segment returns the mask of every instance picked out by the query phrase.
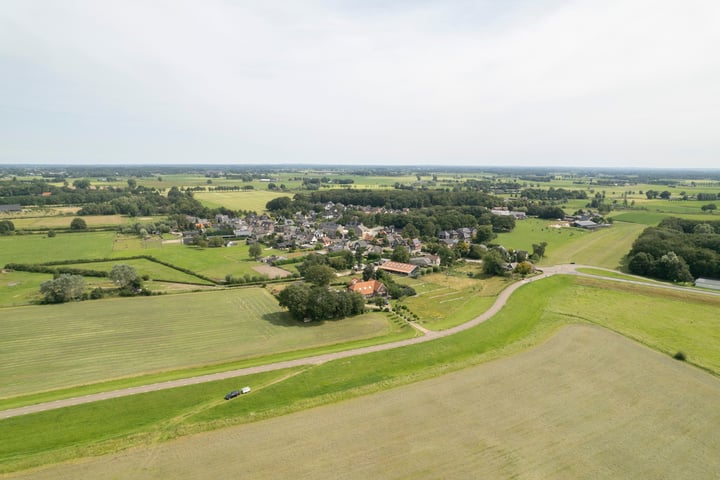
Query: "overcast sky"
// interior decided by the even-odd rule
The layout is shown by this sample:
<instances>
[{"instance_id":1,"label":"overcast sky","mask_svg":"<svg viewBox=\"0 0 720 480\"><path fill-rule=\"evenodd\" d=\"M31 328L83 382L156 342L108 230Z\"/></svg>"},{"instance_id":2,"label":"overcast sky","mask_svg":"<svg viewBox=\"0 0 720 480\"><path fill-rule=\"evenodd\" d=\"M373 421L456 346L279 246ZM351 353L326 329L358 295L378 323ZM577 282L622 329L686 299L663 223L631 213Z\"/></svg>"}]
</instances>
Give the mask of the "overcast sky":
<instances>
[{"instance_id":1,"label":"overcast sky","mask_svg":"<svg viewBox=\"0 0 720 480\"><path fill-rule=\"evenodd\" d=\"M171 0L4 0L0 9L0 163L136 164L141 163L317 163L362 165L599 166L720 168L720 0L401 0L293 1Z\"/></svg>"}]
</instances>

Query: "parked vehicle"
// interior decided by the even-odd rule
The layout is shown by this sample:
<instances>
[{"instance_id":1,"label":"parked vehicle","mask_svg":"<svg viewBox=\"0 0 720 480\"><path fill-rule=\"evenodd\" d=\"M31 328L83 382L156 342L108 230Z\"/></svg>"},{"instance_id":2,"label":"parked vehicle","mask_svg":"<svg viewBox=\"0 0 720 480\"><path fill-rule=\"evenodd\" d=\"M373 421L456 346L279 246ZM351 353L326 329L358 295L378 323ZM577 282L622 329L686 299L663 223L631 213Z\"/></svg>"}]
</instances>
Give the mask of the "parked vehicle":
<instances>
[{"instance_id":1,"label":"parked vehicle","mask_svg":"<svg viewBox=\"0 0 720 480\"><path fill-rule=\"evenodd\" d=\"M251 390L252 389L248 386L246 386L242 388L240 392L242 393L240 394L246 394L250 392Z\"/></svg>"},{"instance_id":2,"label":"parked vehicle","mask_svg":"<svg viewBox=\"0 0 720 480\"><path fill-rule=\"evenodd\" d=\"M224 398L225 400L229 400L234 398L240 395L240 391L236 390L234 390L227 394L226 394Z\"/></svg>"}]
</instances>

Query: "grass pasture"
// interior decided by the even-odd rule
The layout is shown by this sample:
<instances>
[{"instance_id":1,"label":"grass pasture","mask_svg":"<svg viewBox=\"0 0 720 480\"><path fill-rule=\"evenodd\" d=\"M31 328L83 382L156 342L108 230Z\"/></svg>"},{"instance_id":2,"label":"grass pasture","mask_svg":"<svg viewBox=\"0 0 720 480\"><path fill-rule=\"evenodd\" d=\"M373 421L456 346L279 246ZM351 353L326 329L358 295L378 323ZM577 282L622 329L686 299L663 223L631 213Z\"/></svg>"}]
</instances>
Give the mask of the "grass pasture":
<instances>
[{"instance_id":1,"label":"grass pasture","mask_svg":"<svg viewBox=\"0 0 720 480\"><path fill-rule=\"evenodd\" d=\"M1 322L3 334L0 340L0 398L20 395L153 372L185 368L381 336L390 333L392 328L384 315L372 314L352 318L345 321L319 324L298 324L279 308L275 299L265 290L256 288L139 298L121 298L46 306L34 306L3 309Z\"/></svg>"},{"instance_id":2,"label":"grass pasture","mask_svg":"<svg viewBox=\"0 0 720 480\"><path fill-rule=\"evenodd\" d=\"M250 478L335 478L356 479L379 478L548 478L561 479L594 478L714 478L720 470L720 431L715 427L720 421L720 380L644 348L609 331L585 326L567 327L541 345L524 353L433 379L341 403L247 425L202 434L93 459L10 477L40 479L63 478L84 479L107 478L222 478L239 472ZM208 396L198 398L196 405L169 406L180 423L184 417L177 410L191 411L199 406L229 411L271 395L271 387L226 403Z\"/></svg>"}]
</instances>

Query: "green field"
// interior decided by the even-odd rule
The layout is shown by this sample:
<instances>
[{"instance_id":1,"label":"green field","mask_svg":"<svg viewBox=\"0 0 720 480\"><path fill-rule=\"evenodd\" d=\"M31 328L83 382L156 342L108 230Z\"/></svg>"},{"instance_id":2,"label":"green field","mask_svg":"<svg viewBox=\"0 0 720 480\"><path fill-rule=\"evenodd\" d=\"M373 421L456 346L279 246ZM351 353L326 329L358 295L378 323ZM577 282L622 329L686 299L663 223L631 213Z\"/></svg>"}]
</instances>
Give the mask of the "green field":
<instances>
[{"instance_id":1,"label":"green field","mask_svg":"<svg viewBox=\"0 0 720 480\"><path fill-rule=\"evenodd\" d=\"M121 298L56 305L9 308L2 309L2 337L0 341L0 398L165 370L179 369L331 344L385 335L391 332L391 326L383 315L371 314L336 322L300 324L293 320L277 306L277 301L264 289L234 289L224 291L141 298Z\"/></svg>"},{"instance_id":2,"label":"green field","mask_svg":"<svg viewBox=\"0 0 720 480\"><path fill-rule=\"evenodd\" d=\"M17 230L68 229L72 221L77 216L42 216L36 217L13 218L12 220ZM116 226L125 225L137 221L125 216L119 215L99 215L95 216L85 216L81 217L86 223L90 227Z\"/></svg>"},{"instance_id":3,"label":"green field","mask_svg":"<svg viewBox=\"0 0 720 480\"><path fill-rule=\"evenodd\" d=\"M419 316L418 323L432 330L442 330L469 321L485 311L493 304L498 293L508 285L513 280L497 277L491 277L483 280L468 277L460 272L452 275L441 273L425 275L416 280L410 279L403 279L399 282L413 287L419 295L403 299L402 303L406 305L411 312Z\"/></svg>"},{"instance_id":4,"label":"green field","mask_svg":"<svg viewBox=\"0 0 720 480\"><path fill-rule=\"evenodd\" d=\"M386 392L270 420L194 436L158 445L151 442L146 448L18 475L10 478L52 479L57 478L87 479L218 478L237 475L246 478L414 478L499 478L607 479L626 478L714 478L720 470L720 433L716 427L719 421L720 383L716 378L648 350L609 332L589 327L568 327L540 346L519 355ZM196 399L200 406L229 411L257 399L242 397L226 404L208 392ZM271 387L250 395L267 399L272 394Z\"/></svg>"},{"instance_id":5,"label":"green field","mask_svg":"<svg viewBox=\"0 0 720 480\"><path fill-rule=\"evenodd\" d=\"M558 222L536 219L529 219L516 222L516 228L512 232L499 234L494 242L509 248L525 250L532 253L532 244L547 243L545 255L539 265L550 265L574 262L614 269L618 268L624 256L629 252L634 241L644 229L643 225L621 222L616 222L610 227L596 230L592 232L576 228L555 228Z\"/></svg>"},{"instance_id":6,"label":"green field","mask_svg":"<svg viewBox=\"0 0 720 480\"><path fill-rule=\"evenodd\" d=\"M199 192L195 194L195 198L210 208L216 208L223 207L234 210L252 211L260 213L266 211L265 206L269 201L279 197L292 197L292 194L288 193L264 190L228 192L223 191L219 192Z\"/></svg>"},{"instance_id":7,"label":"green field","mask_svg":"<svg viewBox=\"0 0 720 480\"><path fill-rule=\"evenodd\" d=\"M604 324L665 353L665 357L636 346L632 347L679 369L682 374L670 380L695 409L694 395L702 395L686 384L686 374L718 383L716 379L669 358L682 347L690 362L720 375L720 359L717 350L717 310L720 298L668 291L570 276L558 276L523 286L514 294L506 307L493 319L470 330L424 344L336 361L313 367L233 403L212 402L209 385L128 397L111 401L24 416L0 422L0 435L16 441L0 447L0 465L5 464L8 471L137 445L150 444L190 433L271 417L431 378L488 360L505 357L544 342L563 325L582 323ZM611 348L599 329L591 338L600 337L598 354L586 345L560 351L574 355L567 359L558 354L549 355L560 370L538 366L539 370L512 368L512 376L506 372L481 390L489 394L509 382L526 393L513 395L492 402L507 404L517 412L555 400L562 404L562 416L579 408L585 421L602 411L610 418L632 406L647 412L642 424L657 424L671 416L647 408L680 408L684 401L666 401L672 389L662 381L665 375L654 371L646 356L637 361L631 352ZM617 398L599 407L608 397L598 388L598 375L605 375L607 387L623 392L638 383L638 394ZM590 400L585 396L557 398L575 384L578 377L587 379L595 392ZM165 417L152 407L179 396L197 398L197 403L168 408ZM655 385L657 390L647 390L645 384L634 379L623 382L620 367L640 370L645 381ZM528 439L531 444L565 437L550 430L532 428L536 435ZM134 421L108 424L101 436L93 426L114 415L124 415ZM625 418L619 436L629 435L638 424ZM707 410L697 410L700 423L714 429ZM630 439L625 448L652 448L654 444ZM500 418L476 407L478 402L463 402L485 418ZM582 365L592 365L596 376L573 370ZM217 382L214 392L220 397L231 384ZM428 409L439 400L428 393L423 400ZM430 437L426 448L435 451L443 446ZM404 431L398 431L393 442L404 446ZM162 445L181 457L183 449L175 450L178 444ZM436 414L441 422L449 422L448 414ZM705 401L703 405L715 412L714 403ZM386 393L404 399L400 390ZM234 385L250 383L251 379L239 379ZM533 390L540 384L548 386L548 390ZM348 437L342 444L358 445ZM160 438L154 436L158 429L163 430ZM638 462L632 455L625 462ZM715 441L704 444L716 448ZM445 376L436 380L442 386ZM683 447L675 451L686 455ZM525 374L534 380L528 384ZM353 431L342 429L350 437Z\"/></svg>"},{"instance_id":8,"label":"green field","mask_svg":"<svg viewBox=\"0 0 720 480\"><path fill-rule=\"evenodd\" d=\"M0 267L10 262L21 263L42 263L61 260L106 258L110 256L116 234L112 232L86 232L82 233L59 233L55 238L49 238L44 235L28 235L0 236Z\"/></svg>"},{"instance_id":9,"label":"green field","mask_svg":"<svg viewBox=\"0 0 720 480\"><path fill-rule=\"evenodd\" d=\"M151 279L158 281L190 283L204 285L212 285L212 283L197 277L146 259L131 259L127 260L96 262L62 265L65 267L110 272L115 265L120 264L124 264L132 266L140 276L149 275Z\"/></svg>"}]
</instances>

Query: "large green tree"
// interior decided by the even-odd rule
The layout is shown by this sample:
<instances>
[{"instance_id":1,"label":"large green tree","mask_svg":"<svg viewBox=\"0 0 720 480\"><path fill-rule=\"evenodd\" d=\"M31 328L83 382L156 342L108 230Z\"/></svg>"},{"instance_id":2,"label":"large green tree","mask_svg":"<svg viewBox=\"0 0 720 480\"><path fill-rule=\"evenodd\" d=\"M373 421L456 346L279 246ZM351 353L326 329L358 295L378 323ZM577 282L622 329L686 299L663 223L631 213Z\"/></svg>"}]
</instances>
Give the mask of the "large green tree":
<instances>
[{"instance_id":1,"label":"large green tree","mask_svg":"<svg viewBox=\"0 0 720 480\"><path fill-rule=\"evenodd\" d=\"M327 286L332 279L336 278L335 270L329 266L323 265L313 265L305 269L304 279L308 282L318 286Z\"/></svg>"},{"instance_id":2,"label":"large green tree","mask_svg":"<svg viewBox=\"0 0 720 480\"><path fill-rule=\"evenodd\" d=\"M249 254L252 259L257 260L262 254L262 249L261 245L257 243L253 243L249 248Z\"/></svg>"},{"instance_id":3,"label":"large green tree","mask_svg":"<svg viewBox=\"0 0 720 480\"><path fill-rule=\"evenodd\" d=\"M0 221L0 235L10 235L15 229L15 227L12 221L8 220L4 220Z\"/></svg>"},{"instance_id":4,"label":"large green tree","mask_svg":"<svg viewBox=\"0 0 720 480\"><path fill-rule=\"evenodd\" d=\"M391 256L391 260L397 262L405 263L409 262L410 256L409 250L405 246L399 245L395 247Z\"/></svg>"},{"instance_id":5,"label":"large green tree","mask_svg":"<svg viewBox=\"0 0 720 480\"><path fill-rule=\"evenodd\" d=\"M73 230L87 230L87 225L84 219L77 217L72 220L70 224L70 229Z\"/></svg>"},{"instance_id":6,"label":"large green tree","mask_svg":"<svg viewBox=\"0 0 720 480\"><path fill-rule=\"evenodd\" d=\"M120 288L127 288L131 287L136 288L141 288L141 279L136 270L133 266L125 264L117 264L112 267L108 277Z\"/></svg>"},{"instance_id":7,"label":"large green tree","mask_svg":"<svg viewBox=\"0 0 720 480\"><path fill-rule=\"evenodd\" d=\"M503 276L507 273L506 267L507 263L501 252L495 249L491 249L487 254L483 256L483 261L482 265L483 271L486 275Z\"/></svg>"},{"instance_id":8,"label":"large green tree","mask_svg":"<svg viewBox=\"0 0 720 480\"><path fill-rule=\"evenodd\" d=\"M41 283L40 292L43 294L45 303L61 303L73 300L81 299L85 290L85 281L83 277L79 275L61 274L57 278Z\"/></svg>"}]
</instances>

